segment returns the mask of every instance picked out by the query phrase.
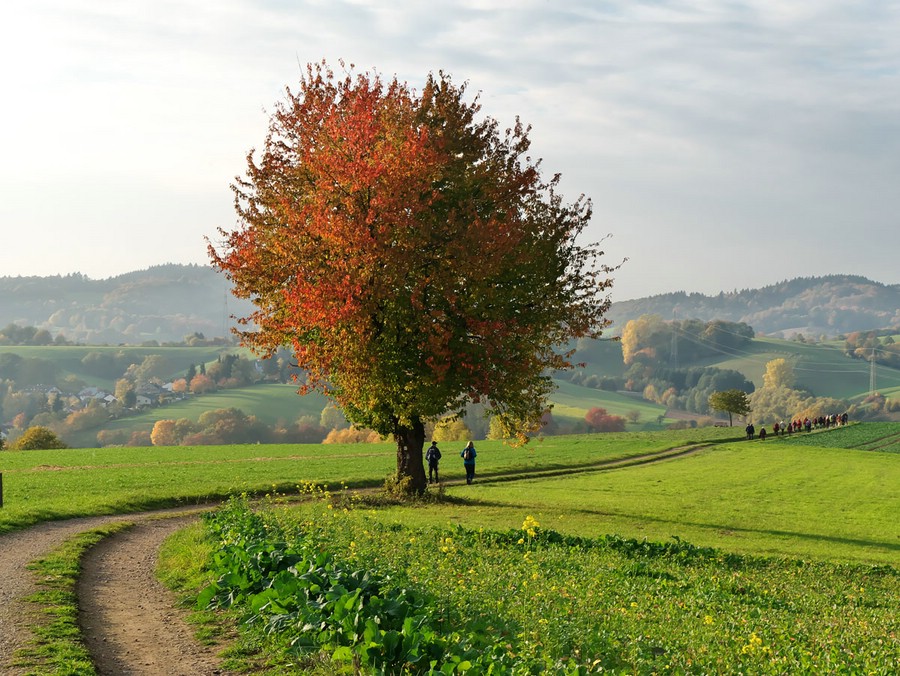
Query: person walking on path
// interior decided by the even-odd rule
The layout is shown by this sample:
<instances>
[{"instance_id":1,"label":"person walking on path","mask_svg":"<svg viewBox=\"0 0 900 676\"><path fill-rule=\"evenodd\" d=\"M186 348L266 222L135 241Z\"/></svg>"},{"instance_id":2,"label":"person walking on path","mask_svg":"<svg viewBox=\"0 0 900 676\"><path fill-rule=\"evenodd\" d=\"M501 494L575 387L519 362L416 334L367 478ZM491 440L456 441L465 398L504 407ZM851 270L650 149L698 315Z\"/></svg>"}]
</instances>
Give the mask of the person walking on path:
<instances>
[{"instance_id":1,"label":"person walking on path","mask_svg":"<svg viewBox=\"0 0 900 676\"><path fill-rule=\"evenodd\" d=\"M466 446L460 454L463 459L464 468L466 472L466 483L471 485L474 480L475 472L475 465L476 451L473 442L469 441Z\"/></svg>"},{"instance_id":2,"label":"person walking on path","mask_svg":"<svg viewBox=\"0 0 900 676\"><path fill-rule=\"evenodd\" d=\"M439 461L442 456L438 447L436 441L432 441L431 446L426 450L425 457L428 463L429 477L428 482L431 483L439 482L439 476L438 472L439 466Z\"/></svg>"}]
</instances>

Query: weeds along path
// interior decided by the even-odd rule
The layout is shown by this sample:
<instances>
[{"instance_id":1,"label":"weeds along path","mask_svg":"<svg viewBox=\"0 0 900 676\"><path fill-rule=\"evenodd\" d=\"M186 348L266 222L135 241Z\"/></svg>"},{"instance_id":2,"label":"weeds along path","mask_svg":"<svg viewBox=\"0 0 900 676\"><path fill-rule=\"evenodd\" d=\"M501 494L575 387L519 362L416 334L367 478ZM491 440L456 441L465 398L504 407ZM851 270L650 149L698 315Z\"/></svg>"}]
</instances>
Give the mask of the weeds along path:
<instances>
[{"instance_id":1,"label":"weeds along path","mask_svg":"<svg viewBox=\"0 0 900 676\"><path fill-rule=\"evenodd\" d=\"M44 556L61 545L65 541L81 532L105 523L127 520L132 517L112 517L81 518L55 522L48 522L23 530L0 536L0 672L7 674L25 673L16 671L12 665L12 660L15 650L23 645L30 637L27 627L36 620L37 611L22 599L36 591L33 575L26 567L29 563Z\"/></svg>"},{"instance_id":2,"label":"weeds along path","mask_svg":"<svg viewBox=\"0 0 900 676\"><path fill-rule=\"evenodd\" d=\"M161 510L143 513L80 518L43 523L33 527L0 536L0 673L10 676L25 674L26 670L14 664L15 652L32 638L29 627L41 621L41 609L23 600L37 590L34 575L27 567L29 563L45 556L79 533L110 523L128 521L137 523L138 540L151 561L140 574L150 576L157 585L154 575L156 553L170 523L172 530L185 526L184 519L159 519L163 515L184 514L187 510L181 508L173 510ZM167 671L134 671L126 670L99 672L118 675L151 673L160 674ZM145 531L139 527L146 523L167 524L161 528L151 528ZM137 597L133 596L129 599L136 617L142 614L135 601ZM124 561L117 561L117 565L123 565L128 559L140 556L133 550L129 550ZM142 578L143 590L151 589L151 584ZM192 671L186 673L201 674L205 672ZM123 596L131 592L123 589ZM168 673L177 674L182 672L173 671ZM197 513L206 508L197 508Z\"/></svg>"}]
</instances>

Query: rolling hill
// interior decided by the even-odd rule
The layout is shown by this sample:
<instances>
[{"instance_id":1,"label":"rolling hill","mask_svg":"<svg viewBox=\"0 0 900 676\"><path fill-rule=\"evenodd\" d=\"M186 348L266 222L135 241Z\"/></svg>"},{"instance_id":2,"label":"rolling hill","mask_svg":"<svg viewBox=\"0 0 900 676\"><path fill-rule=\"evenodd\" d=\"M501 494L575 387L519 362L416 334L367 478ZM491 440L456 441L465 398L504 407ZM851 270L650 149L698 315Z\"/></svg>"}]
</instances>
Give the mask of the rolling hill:
<instances>
[{"instance_id":1,"label":"rolling hill","mask_svg":"<svg viewBox=\"0 0 900 676\"><path fill-rule=\"evenodd\" d=\"M857 331L900 327L900 285L884 285L859 276L833 275L824 277L796 278L758 289L724 292L711 296L680 291L612 304L608 317L619 327L629 320L645 314L655 314L665 318L692 318L708 321L715 319L747 323L759 334L775 337L790 338L798 334L819 338L823 336L832 337Z\"/></svg>"},{"instance_id":2,"label":"rolling hill","mask_svg":"<svg viewBox=\"0 0 900 676\"><path fill-rule=\"evenodd\" d=\"M100 377L81 362L88 353L128 351L136 364L149 354L164 354L173 378L182 376L190 365L213 362L234 346L187 347L182 342L189 335L224 336L232 326L231 314L246 315L251 304L231 298L224 276L205 266L163 265L105 280L91 280L79 274L62 277L0 277L0 325L32 326L65 336L68 345L5 346L0 335L0 380L4 361L9 353L26 360L33 380L18 387L67 382L113 390L117 375ZM900 326L900 289L857 277L835 276L792 280L761 289L708 295L676 293L613 304L608 316L615 322L605 336L614 337L628 321L644 314L749 322L758 336L740 349L727 349L682 367L713 367L738 371L760 389L767 362L781 357L791 361L798 386L818 396L858 402L870 392L873 377L881 394L900 397L900 370L877 364L873 372L867 362L846 356L840 336L844 332ZM626 371L620 342L607 338L577 342L575 360L584 377L576 383L561 378L552 399L554 420L570 426L582 422L587 411L596 406L629 419L629 430L660 428L667 407L643 400L638 393L600 389L599 378L622 378ZM112 421L108 428L149 430L161 418L196 418L205 410L235 407L267 423L320 414L325 402L321 397L298 398L295 386L268 384L210 394ZM85 430L69 441L90 446L97 431ZM814 342L782 339L800 333L818 339Z\"/></svg>"},{"instance_id":3,"label":"rolling hill","mask_svg":"<svg viewBox=\"0 0 900 676\"><path fill-rule=\"evenodd\" d=\"M197 331L209 337L230 335L234 316L245 316L253 309L249 301L233 298L228 280L210 266L165 264L103 280L94 280L79 274L48 277L0 277L0 325L30 325L81 344L139 345L146 342L176 342ZM799 333L816 338L833 337L855 331L900 327L900 285L887 285L858 276L836 275L824 277L798 278L758 289L724 292L711 296L682 291L613 303L607 316L614 322L612 334L629 320L645 314L656 314L664 318L720 319L750 324L759 335L790 338Z\"/></svg>"}]
</instances>

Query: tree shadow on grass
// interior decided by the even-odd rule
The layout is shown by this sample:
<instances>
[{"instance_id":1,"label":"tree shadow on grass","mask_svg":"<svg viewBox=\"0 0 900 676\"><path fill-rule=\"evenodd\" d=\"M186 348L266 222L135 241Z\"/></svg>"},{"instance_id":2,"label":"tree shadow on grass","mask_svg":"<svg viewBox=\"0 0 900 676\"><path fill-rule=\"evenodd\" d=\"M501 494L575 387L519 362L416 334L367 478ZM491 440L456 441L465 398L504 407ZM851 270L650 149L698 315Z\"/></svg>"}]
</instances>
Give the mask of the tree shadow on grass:
<instances>
[{"instance_id":1,"label":"tree shadow on grass","mask_svg":"<svg viewBox=\"0 0 900 676\"><path fill-rule=\"evenodd\" d=\"M894 543L854 538L785 530L741 527L730 524L716 524L667 519L639 514L632 514L620 512L607 512L599 510L580 508L575 508L570 511L590 516L609 517L656 523L678 527L688 527L706 531L713 531L720 536L724 534L732 535L739 534L756 535L795 539L804 541L849 546L856 548L868 548L889 553L900 553L900 543ZM454 497L447 496L444 501L468 507L503 508L519 509L525 511L533 509L533 505L521 503L502 502L484 499L480 497Z\"/></svg>"},{"instance_id":2,"label":"tree shadow on grass","mask_svg":"<svg viewBox=\"0 0 900 676\"><path fill-rule=\"evenodd\" d=\"M485 472L476 471L476 484L495 483L549 478L607 471L676 459L702 451L721 442L702 442L636 455L611 458L576 464L549 463L531 466L526 469L517 468L506 470L497 470ZM463 484L464 478L454 478L449 480L445 479L441 482L447 486ZM444 470L444 477L448 472Z\"/></svg>"}]
</instances>

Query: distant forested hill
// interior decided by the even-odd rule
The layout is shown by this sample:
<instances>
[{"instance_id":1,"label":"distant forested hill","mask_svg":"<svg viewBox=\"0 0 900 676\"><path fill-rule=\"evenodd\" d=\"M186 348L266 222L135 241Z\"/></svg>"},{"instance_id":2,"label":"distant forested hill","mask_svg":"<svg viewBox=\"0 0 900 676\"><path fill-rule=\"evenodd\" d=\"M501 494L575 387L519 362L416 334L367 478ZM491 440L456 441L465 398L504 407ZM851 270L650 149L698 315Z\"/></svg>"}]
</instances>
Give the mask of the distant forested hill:
<instances>
[{"instance_id":1,"label":"distant forested hill","mask_svg":"<svg viewBox=\"0 0 900 676\"><path fill-rule=\"evenodd\" d=\"M759 289L725 292L710 296L694 293L677 292L614 303L608 316L618 328L628 321L645 314L656 314L666 320L695 318L706 321L717 319L750 324L757 333L775 337L790 338L798 334L814 337L825 335L829 337L860 331L900 327L900 285L886 285L856 276L834 275L789 280Z\"/></svg>"},{"instance_id":2,"label":"distant forested hill","mask_svg":"<svg viewBox=\"0 0 900 676\"><path fill-rule=\"evenodd\" d=\"M11 323L45 329L55 337L62 333L67 340L84 344L140 344L148 341L177 342L197 332L208 338L227 336L233 324L230 315L244 316L252 310L249 302L233 298L228 280L209 266L165 264L98 281L79 274L45 277L0 277L0 328ZM750 324L758 334L789 338L799 333L813 337L843 335L851 332L900 326L900 285L885 285L861 277L836 275L814 278L799 278L758 289L726 292L713 296L678 292L613 303L609 316L619 329L629 320L645 314L658 314L664 319L718 319Z\"/></svg>"},{"instance_id":3,"label":"distant forested hill","mask_svg":"<svg viewBox=\"0 0 900 676\"><path fill-rule=\"evenodd\" d=\"M140 344L147 341L176 342L193 333L201 333L208 338L227 336L234 323L229 317L233 314L244 315L250 310L250 303L233 298L228 280L209 266L165 264L103 280L94 280L80 274L44 277L0 277L0 327L13 323L47 330L55 337L62 333L68 341L86 344Z\"/></svg>"}]
</instances>

